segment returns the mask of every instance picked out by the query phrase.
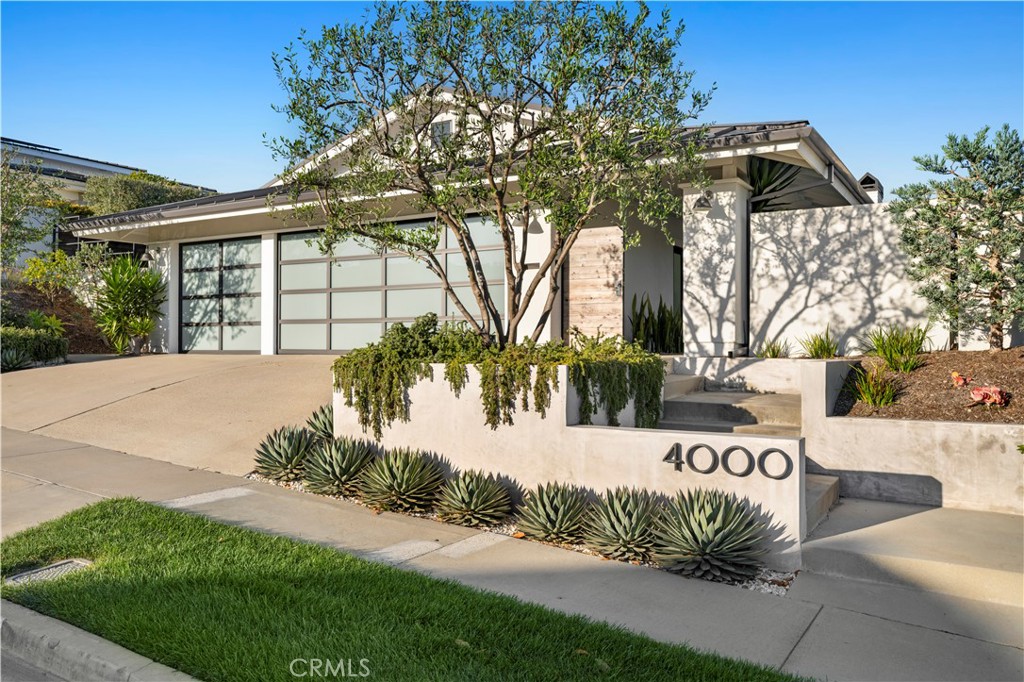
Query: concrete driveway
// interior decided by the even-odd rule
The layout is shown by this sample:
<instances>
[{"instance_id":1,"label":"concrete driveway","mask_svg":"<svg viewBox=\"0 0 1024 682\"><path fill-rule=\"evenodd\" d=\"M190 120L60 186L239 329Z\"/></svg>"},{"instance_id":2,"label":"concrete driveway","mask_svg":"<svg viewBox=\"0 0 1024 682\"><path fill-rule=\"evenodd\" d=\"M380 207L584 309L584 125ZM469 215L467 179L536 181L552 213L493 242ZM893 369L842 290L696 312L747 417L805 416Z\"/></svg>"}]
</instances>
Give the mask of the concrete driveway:
<instances>
[{"instance_id":1,"label":"concrete driveway","mask_svg":"<svg viewBox=\"0 0 1024 682\"><path fill-rule=\"evenodd\" d=\"M0 381L3 427L84 443L187 466L238 475L252 471L254 449L267 432L284 424L302 424L311 412L331 399L330 356L158 355L82 362L2 374Z\"/></svg>"}]
</instances>

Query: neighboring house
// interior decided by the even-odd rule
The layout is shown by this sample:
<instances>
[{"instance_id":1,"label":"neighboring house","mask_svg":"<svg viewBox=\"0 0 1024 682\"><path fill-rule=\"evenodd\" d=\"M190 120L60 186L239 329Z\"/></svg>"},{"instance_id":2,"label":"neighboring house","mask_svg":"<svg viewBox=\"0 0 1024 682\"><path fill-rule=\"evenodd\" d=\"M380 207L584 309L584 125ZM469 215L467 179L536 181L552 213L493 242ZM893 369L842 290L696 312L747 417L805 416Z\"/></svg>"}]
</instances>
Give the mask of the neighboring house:
<instances>
[{"instance_id":1,"label":"neighboring house","mask_svg":"<svg viewBox=\"0 0 1024 682\"><path fill-rule=\"evenodd\" d=\"M644 233L641 246L623 252L620 228L609 221L586 230L574 247L562 275L560 299L542 338L564 338L574 326L587 333L632 335L628 313L633 297L648 294L656 305L659 298L684 313L686 354L700 356L748 355L764 339L782 336L791 340L829 325L845 344L882 321L925 322L924 305L903 273L897 232L878 203L884 190L871 174L857 180L814 128L805 120L712 126L704 154L714 186L702 193L686 185L678 189L685 213L668 242L659 230L634 225ZM247 352L268 354L346 351L378 339L388 326L433 311L442 319L459 319L435 277L422 265L399 254L377 254L352 243L340 244L330 259L306 243L316 232L272 214L268 201L285 208L288 200L274 179L265 187L75 221L67 228L79 238L122 240L144 245L169 278L169 300L153 345L166 352ZM778 200L787 211L756 212L761 201L752 201L749 170L752 157L783 162L799 169L796 180ZM499 235L480 219L471 225L486 274L503 283ZM537 261L546 251L550 227L540 219L529 242L541 248L527 259ZM422 221L431 217L414 214L396 197L394 210L399 220ZM459 259L448 258L448 277L459 281ZM342 158L343 143L324 153ZM941 346L945 333L937 328L932 337ZM452 253L442 239L439 252Z\"/></svg>"}]
</instances>

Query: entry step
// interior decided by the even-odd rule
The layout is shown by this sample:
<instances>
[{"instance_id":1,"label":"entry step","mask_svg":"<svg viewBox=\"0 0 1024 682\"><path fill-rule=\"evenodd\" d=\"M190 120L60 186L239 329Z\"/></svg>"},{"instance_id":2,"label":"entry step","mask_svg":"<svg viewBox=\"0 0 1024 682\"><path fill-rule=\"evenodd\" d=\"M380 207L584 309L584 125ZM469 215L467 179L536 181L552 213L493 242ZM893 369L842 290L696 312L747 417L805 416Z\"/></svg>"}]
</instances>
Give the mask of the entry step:
<instances>
[{"instance_id":1,"label":"entry step","mask_svg":"<svg viewBox=\"0 0 1024 682\"><path fill-rule=\"evenodd\" d=\"M798 426L801 422L801 396L797 394L764 394L736 391L699 391L666 399L664 417L666 421L685 422L707 421L732 422L743 424L775 424Z\"/></svg>"},{"instance_id":2,"label":"entry step","mask_svg":"<svg viewBox=\"0 0 1024 682\"><path fill-rule=\"evenodd\" d=\"M801 437L801 429L799 425L777 424L739 423L732 421L710 420L696 420L690 421L665 419L658 423L658 429L675 431L694 432L734 433L738 434Z\"/></svg>"}]
</instances>

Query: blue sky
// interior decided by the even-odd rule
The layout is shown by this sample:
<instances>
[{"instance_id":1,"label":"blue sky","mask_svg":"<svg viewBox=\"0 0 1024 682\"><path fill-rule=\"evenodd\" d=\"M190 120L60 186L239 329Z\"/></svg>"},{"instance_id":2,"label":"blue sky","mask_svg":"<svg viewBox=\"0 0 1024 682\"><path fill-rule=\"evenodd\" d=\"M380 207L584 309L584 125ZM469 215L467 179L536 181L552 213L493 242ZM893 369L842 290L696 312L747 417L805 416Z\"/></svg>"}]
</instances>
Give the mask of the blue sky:
<instances>
[{"instance_id":1,"label":"blue sky","mask_svg":"<svg viewBox=\"0 0 1024 682\"><path fill-rule=\"evenodd\" d=\"M269 58L298 35L300 30L360 19L365 6L358 3L242 2L220 3L57 3L3 2L0 6L0 129L3 135L62 148L69 153L123 163L226 192L258 187L281 170L261 138L286 131L286 120L270 108L284 99ZM913 155L938 151L948 132L973 133L982 125L1024 127L1024 3L672 3L672 13L688 25L681 53L702 87L719 84L705 119L718 122L809 119L855 174L872 171L888 189L925 177L914 170Z\"/></svg>"}]
</instances>

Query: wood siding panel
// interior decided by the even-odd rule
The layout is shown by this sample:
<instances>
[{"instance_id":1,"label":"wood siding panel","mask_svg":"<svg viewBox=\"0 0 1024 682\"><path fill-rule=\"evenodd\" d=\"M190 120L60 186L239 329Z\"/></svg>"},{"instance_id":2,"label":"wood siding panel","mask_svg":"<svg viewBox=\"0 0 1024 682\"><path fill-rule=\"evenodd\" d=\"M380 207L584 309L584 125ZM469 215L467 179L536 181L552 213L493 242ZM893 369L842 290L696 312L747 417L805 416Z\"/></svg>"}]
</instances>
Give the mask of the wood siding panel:
<instances>
[{"instance_id":1,"label":"wood siding panel","mask_svg":"<svg viewBox=\"0 0 1024 682\"><path fill-rule=\"evenodd\" d=\"M567 336L574 326L587 336L619 334L623 333L623 308L622 299L615 287L623 282L623 264L622 231L618 227L586 228L580 235L569 256L563 279L563 328Z\"/></svg>"}]
</instances>

